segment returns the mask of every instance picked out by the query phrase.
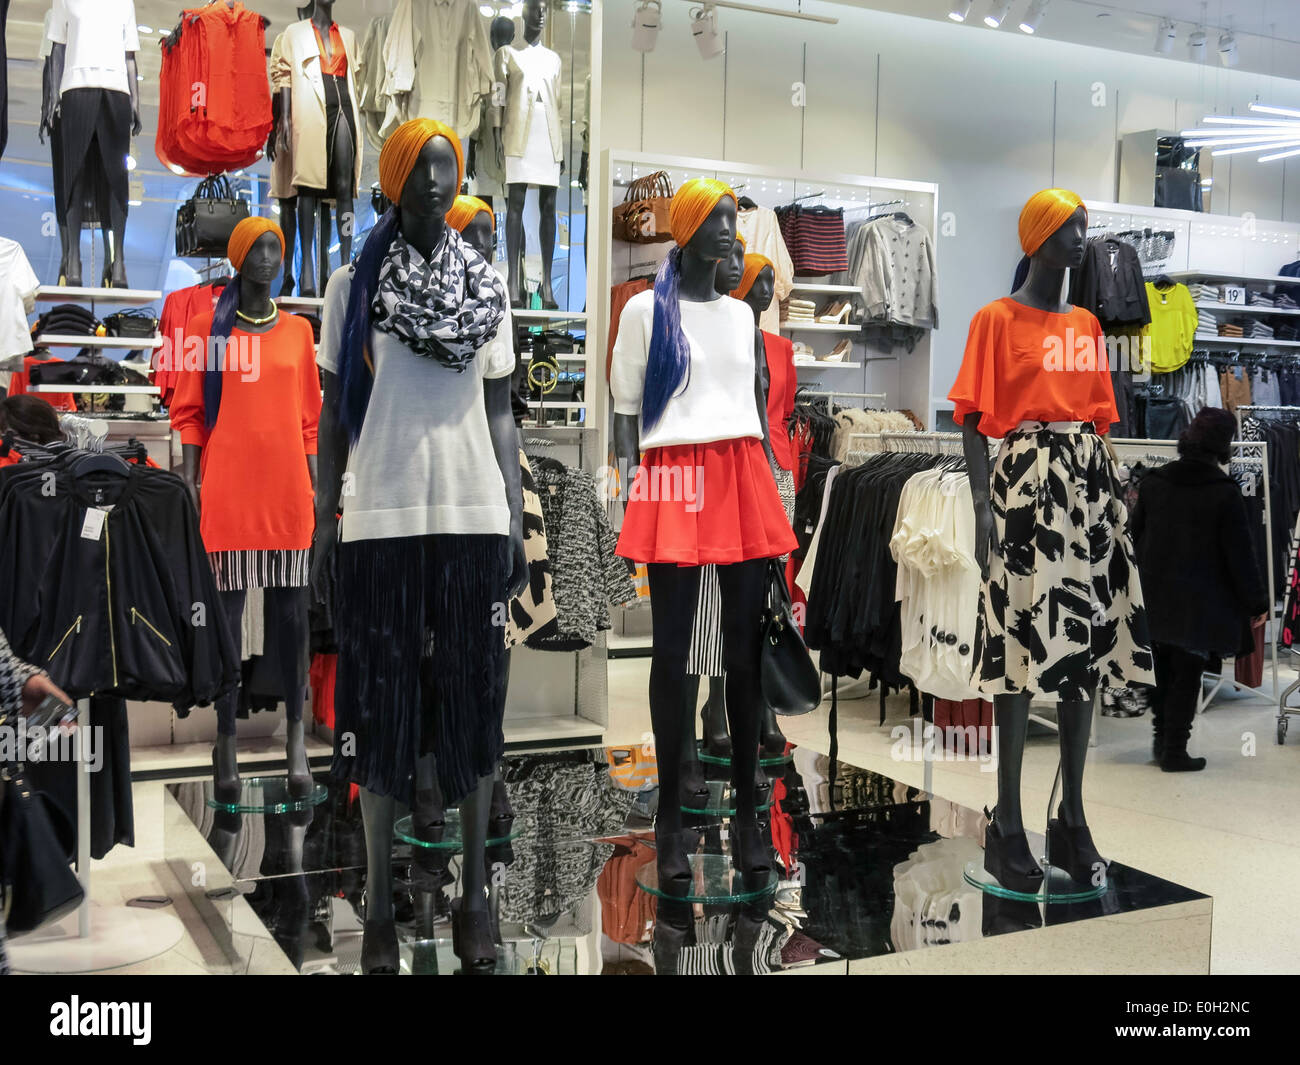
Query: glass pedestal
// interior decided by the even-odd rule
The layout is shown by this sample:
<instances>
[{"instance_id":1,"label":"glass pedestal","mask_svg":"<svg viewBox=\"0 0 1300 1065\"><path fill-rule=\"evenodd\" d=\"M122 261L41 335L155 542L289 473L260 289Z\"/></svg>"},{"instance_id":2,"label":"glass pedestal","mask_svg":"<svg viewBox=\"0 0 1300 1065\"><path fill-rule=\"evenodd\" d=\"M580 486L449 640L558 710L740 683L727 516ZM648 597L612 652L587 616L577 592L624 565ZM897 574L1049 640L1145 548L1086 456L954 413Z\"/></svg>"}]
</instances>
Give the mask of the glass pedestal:
<instances>
[{"instance_id":1,"label":"glass pedestal","mask_svg":"<svg viewBox=\"0 0 1300 1065\"><path fill-rule=\"evenodd\" d=\"M660 888L656 862L648 862L637 870L635 880L640 889L659 898L681 902L711 904L744 903L774 893L779 879L774 868L770 873L767 883L760 887L747 889L727 854L697 853L689 856L692 878L690 893L684 896L667 893Z\"/></svg>"},{"instance_id":2,"label":"glass pedestal","mask_svg":"<svg viewBox=\"0 0 1300 1065\"><path fill-rule=\"evenodd\" d=\"M452 808L445 811L444 817L445 823L439 840L435 841L424 840L415 835L412 816L403 817L397 820L394 826L394 834L396 839L415 847L459 853L462 848L460 810ZM517 838L523 831L522 825L517 824L508 835L486 839L486 846L490 847L500 845Z\"/></svg>"},{"instance_id":3,"label":"glass pedestal","mask_svg":"<svg viewBox=\"0 0 1300 1065\"><path fill-rule=\"evenodd\" d=\"M1080 885L1062 869L1044 865L1044 886L1034 893L1015 891L1000 884L979 862L972 861L965 864L963 871L963 880L968 884L998 898L1016 901L1054 904L1091 901L1103 897L1109 889L1108 881L1100 885Z\"/></svg>"}]
</instances>

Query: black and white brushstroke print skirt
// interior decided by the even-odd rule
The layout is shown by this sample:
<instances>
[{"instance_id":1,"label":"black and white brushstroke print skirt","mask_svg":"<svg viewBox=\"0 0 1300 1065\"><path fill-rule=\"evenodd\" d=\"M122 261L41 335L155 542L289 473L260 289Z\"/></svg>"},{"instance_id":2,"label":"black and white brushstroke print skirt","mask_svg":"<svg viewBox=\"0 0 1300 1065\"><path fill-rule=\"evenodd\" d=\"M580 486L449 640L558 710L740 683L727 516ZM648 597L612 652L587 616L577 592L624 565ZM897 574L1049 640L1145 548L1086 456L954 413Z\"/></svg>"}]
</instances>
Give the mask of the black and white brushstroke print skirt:
<instances>
[{"instance_id":1,"label":"black and white brushstroke print skirt","mask_svg":"<svg viewBox=\"0 0 1300 1065\"><path fill-rule=\"evenodd\" d=\"M991 552L988 578L981 593L975 641L975 684L986 696L1025 692L1055 695L1060 700L1088 699L1101 679L1114 688L1155 684L1145 606L1116 472L1105 445L1089 423L1025 422L1005 438L994 467L991 496L998 550Z\"/></svg>"}]
</instances>

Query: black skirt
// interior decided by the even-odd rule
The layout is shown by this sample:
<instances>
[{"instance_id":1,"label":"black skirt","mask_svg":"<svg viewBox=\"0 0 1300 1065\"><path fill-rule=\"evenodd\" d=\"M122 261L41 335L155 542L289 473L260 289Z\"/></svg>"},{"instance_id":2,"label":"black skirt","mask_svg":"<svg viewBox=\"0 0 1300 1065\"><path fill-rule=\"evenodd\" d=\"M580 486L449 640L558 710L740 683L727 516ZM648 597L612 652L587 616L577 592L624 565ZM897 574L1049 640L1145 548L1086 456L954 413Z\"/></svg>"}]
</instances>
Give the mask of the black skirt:
<instances>
[{"instance_id":1,"label":"black skirt","mask_svg":"<svg viewBox=\"0 0 1300 1065\"><path fill-rule=\"evenodd\" d=\"M107 204L113 214L124 220L128 209L129 189L126 159L130 149L131 103L129 94L101 88L74 88L63 93L60 99L60 114L58 129L62 151L62 198L65 205L71 202L71 192L84 172L90 178L86 190L88 199L95 204Z\"/></svg>"},{"instance_id":2,"label":"black skirt","mask_svg":"<svg viewBox=\"0 0 1300 1065\"><path fill-rule=\"evenodd\" d=\"M410 804L416 758L433 752L443 797L449 806L467 795L481 778L494 773L505 749L499 694L505 679L505 630L492 605L505 602L508 578L508 537L498 535L435 535L346 542L339 544L336 625L339 650L335 697L335 748L332 767L334 777Z\"/></svg>"},{"instance_id":3,"label":"black skirt","mask_svg":"<svg viewBox=\"0 0 1300 1065\"><path fill-rule=\"evenodd\" d=\"M322 74L326 111L325 147L327 189L298 188L299 193L350 205L356 198L356 154L359 150L348 78L326 74ZM340 123L346 123L353 152L342 172L347 176L337 183L335 179L337 163L334 155L339 145Z\"/></svg>"}]
</instances>

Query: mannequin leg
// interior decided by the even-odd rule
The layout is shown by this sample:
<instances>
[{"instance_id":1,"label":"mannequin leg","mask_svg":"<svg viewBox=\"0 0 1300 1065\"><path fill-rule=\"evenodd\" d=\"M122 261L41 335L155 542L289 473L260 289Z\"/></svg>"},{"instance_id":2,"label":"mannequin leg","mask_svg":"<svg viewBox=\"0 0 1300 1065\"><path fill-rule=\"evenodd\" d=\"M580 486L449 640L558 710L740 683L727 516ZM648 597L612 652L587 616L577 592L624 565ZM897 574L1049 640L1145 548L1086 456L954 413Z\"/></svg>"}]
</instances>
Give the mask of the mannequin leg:
<instances>
[{"instance_id":1,"label":"mannequin leg","mask_svg":"<svg viewBox=\"0 0 1300 1065\"><path fill-rule=\"evenodd\" d=\"M726 709L732 740L732 783L736 798L736 822L743 829L757 824L755 797L761 699L759 685L760 630L756 622L764 605L766 560L756 559L717 567L723 608Z\"/></svg>"},{"instance_id":2,"label":"mannequin leg","mask_svg":"<svg viewBox=\"0 0 1300 1065\"><path fill-rule=\"evenodd\" d=\"M784 754L787 740L779 726L776 713L765 703L762 709L761 732L760 737L764 753L775 755Z\"/></svg>"},{"instance_id":3,"label":"mannequin leg","mask_svg":"<svg viewBox=\"0 0 1300 1065\"><path fill-rule=\"evenodd\" d=\"M66 223L67 243L67 256L66 283L68 287L81 287L83 283L83 273L81 251L81 235L84 216L84 207L86 196L84 168L81 173L74 181L69 198Z\"/></svg>"},{"instance_id":4,"label":"mannequin leg","mask_svg":"<svg viewBox=\"0 0 1300 1065\"><path fill-rule=\"evenodd\" d=\"M298 197L295 196L278 200L280 207L279 220L285 243L282 280L279 296L292 296L295 290L294 263L297 239L298 221L297 217Z\"/></svg>"},{"instance_id":5,"label":"mannequin leg","mask_svg":"<svg viewBox=\"0 0 1300 1065\"><path fill-rule=\"evenodd\" d=\"M217 719L217 737L213 752L215 793L219 801L233 802L238 799L240 790L236 749L236 714L239 697L239 686L216 701ZM234 641L238 659L242 660L242 619L245 607L246 593L241 590L219 592L219 599Z\"/></svg>"},{"instance_id":6,"label":"mannequin leg","mask_svg":"<svg viewBox=\"0 0 1300 1065\"><path fill-rule=\"evenodd\" d=\"M541 296L543 309L557 309L558 305L554 298L552 284L552 270L554 251L556 240L556 208L557 188L553 186L540 186L538 190L539 198L539 238L542 260Z\"/></svg>"},{"instance_id":7,"label":"mannequin leg","mask_svg":"<svg viewBox=\"0 0 1300 1065\"><path fill-rule=\"evenodd\" d=\"M318 212L318 228L317 232L318 246L318 291L323 292L330 273L330 248L332 233L332 214L330 204L326 201L320 201Z\"/></svg>"},{"instance_id":8,"label":"mannequin leg","mask_svg":"<svg viewBox=\"0 0 1300 1065\"><path fill-rule=\"evenodd\" d=\"M362 787L359 794L367 849L366 912L363 934L362 967L364 973L396 974L398 965L398 946L393 914L392 845L396 803L392 796L380 796Z\"/></svg>"},{"instance_id":9,"label":"mannequin leg","mask_svg":"<svg viewBox=\"0 0 1300 1065\"><path fill-rule=\"evenodd\" d=\"M1093 699L1072 701L1063 701L1058 704L1058 725L1062 787L1061 813L1066 824L1072 826L1084 826L1086 822L1083 806L1083 779L1093 714Z\"/></svg>"},{"instance_id":10,"label":"mannequin leg","mask_svg":"<svg viewBox=\"0 0 1300 1065\"><path fill-rule=\"evenodd\" d=\"M279 655L279 673L286 706L286 753L290 794L295 797L303 797L309 794L314 785L305 750L305 726L302 715L305 696L309 637L308 614L308 588L265 588L269 624L276 632Z\"/></svg>"},{"instance_id":11,"label":"mannequin leg","mask_svg":"<svg viewBox=\"0 0 1300 1065\"><path fill-rule=\"evenodd\" d=\"M117 288L128 288L128 284L124 258L127 206L119 204L110 197L110 215L109 224L111 229L112 245L111 259L107 257L107 246L106 250L106 265L111 262L111 286ZM121 161L121 166L125 169L125 162ZM101 218L101 227L105 220Z\"/></svg>"},{"instance_id":12,"label":"mannequin leg","mask_svg":"<svg viewBox=\"0 0 1300 1065\"><path fill-rule=\"evenodd\" d=\"M1004 887L1033 894L1042 888L1042 870L1031 850L1025 835L1021 799L1021 775L1031 697L1030 693L994 696L998 759L998 794L994 820L986 834L984 866Z\"/></svg>"},{"instance_id":13,"label":"mannequin leg","mask_svg":"<svg viewBox=\"0 0 1300 1065\"><path fill-rule=\"evenodd\" d=\"M334 123L332 150L328 153L331 170L328 179L335 198L335 212L340 249L340 264L345 265L350 262L355 223L353 199L356 155L352 129L349 115ZM323 292L330 273L328 247L330 241L326 240L321 256L320 290ZM328 235L328 226L323 223L322 230Z\"/></svg>"},{"instance_id":14,"label":"mannequin leg","mask_svg":"<svg viewBox=\"0 0 1300 1065\"><path fill-rule=\"evenodd\" d=\"M459 802L462 838L462 887L463 907L468 912L487 910L487 878L484 858L494 776L482 777L476 788Z\"/></svg>"},{"instance_id":15,"label":"mannequin leg","mask_svg":"<svg viewBox=\"0 0 1300 1065\"><path fill-rule=\"evenodd\" d=\"M732 744L727 725L727 714L725 694L725 678L721 676L709 676L708 697L702 711L702 728L707 748L710 753L723 757L730 757L732 752Z\"/></svg>"},{"instance_id":16,"label":"mannequin leg","mask_svg":"<svg viewBox=\"0 0 1300 1065\"><path fill-rule=\"evenodd\" d=\"M313 297L317 296L314 246L316 237L316 218L319 200L315 196L300 192L298 198L298 226L301 250L300 281L300 294L305 297Z\"/></svg>"},{"instance_id":17,"label":"mannequin leg","mask_svg":"<svg viewBox=\"0 0 1300 1065\"><path fill-rule=\"evenodd\" d=\"M520 183L512 183L507 186L507 206L506 229L509 298L512 307L524 307L523 253L524 247L522 219L528 186Z\"/></svg>"}]
</instances>

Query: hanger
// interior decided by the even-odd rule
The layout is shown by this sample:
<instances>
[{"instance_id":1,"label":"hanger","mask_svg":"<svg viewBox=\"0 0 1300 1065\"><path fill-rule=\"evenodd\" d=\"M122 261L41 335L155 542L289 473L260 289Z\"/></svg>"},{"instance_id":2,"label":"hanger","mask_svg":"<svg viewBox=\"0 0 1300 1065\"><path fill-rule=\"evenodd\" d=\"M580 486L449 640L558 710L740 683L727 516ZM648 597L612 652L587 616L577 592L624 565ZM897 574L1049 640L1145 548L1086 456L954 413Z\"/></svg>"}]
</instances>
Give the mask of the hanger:
<instances>
[{"instance_id":1,"label":"hanger","mask_svg":"<svg viewBox=\"0 0 1300 1065\"><path fill-rule=\"evenodd\" d=\"M738 207L742 210L750 210L754 209L758 206L751 198L746 195L741 195L738 200Z\"/></svg>"},{"instance_id":2,"label":"hanger","mask_svg":"<svg viewBox=\"0 0 1300 1065\"><path fill-rule=\"evenodd\" d=\"M130 476L130 465L115 452L89 452L72 462L69 472L74 479L101 472L125 476Z\"/></svg>"}]
</instances>

